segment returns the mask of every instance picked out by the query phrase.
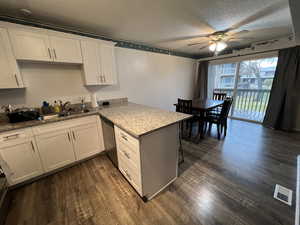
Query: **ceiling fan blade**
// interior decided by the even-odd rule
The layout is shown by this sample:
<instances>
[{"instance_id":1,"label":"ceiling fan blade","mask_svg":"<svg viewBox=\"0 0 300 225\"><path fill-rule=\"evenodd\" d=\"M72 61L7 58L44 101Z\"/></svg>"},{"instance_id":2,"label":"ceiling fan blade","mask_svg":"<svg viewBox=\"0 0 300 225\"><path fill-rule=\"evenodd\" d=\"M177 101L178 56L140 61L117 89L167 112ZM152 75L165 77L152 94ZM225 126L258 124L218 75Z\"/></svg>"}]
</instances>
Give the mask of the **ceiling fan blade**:
<instances>
[{"instance_id":1,"label":"ceiling fan blade","mask_svg":"<svg viewBox=\"0 0 300 225\"><path fill-rule=\"evenodd\" d=\"M193 46L203 44L205 42L196 42L198 43L193 43L187 45L189 46Z\"/></svg>"},{"instance_id":2,"label":"ceiling fan blade","mask_svg":"<svg viewBox=\"0 0 300 225\"><path fill-rule=\"evenodd\" d=\"M288 7L288 1L279 1L275 3L271 5L270 5L263 9L248 17L236 24L225 30L223 31L226 32L232 31L238 29L243 26L253 22L262 18L266 17L275 13L287 7Z\"/></svg>"},{"instance_id":3,"label":"ceiling fan blade","mask_svg":"<svg viewBox=\"0 0 300 225\"><path fill-rule=\"evenodd\" d=\"M228 34L231 36L233 36L246 34L250 32L249 30L240 30L242 31L232 32Z\"/></svg>"},{"instance_id":4,"label":"ceiling fan blade","mask_svg":"<svg viewBox=\"0 0 300 225\"><path fill-rule=\"evenodd\" d=\"M203 46L198 49L201 50L209 47L209 45L205 45L207 46Z\"/></svg>"},{"instance_id":5,"label":"ceiling fan blade","mask_svg":"<svg viewBox=\"0 0 300 225\"><path fill-rule=\"evenodd\" d=\"M211 35L209 34L202 34L204 35L199 35L187 36L183 37L175 38L160 40L154 42L151 44L156 44L163 43L172 42L183 41L192 39L205 38L209 37Z\"/></svg>"},{"instance_id":6,"label":"ceiling fan blade","mask_svg":"<svg viewBox=\"0 0 300 225\"><path fill-rule=\"evenodd\" d=\"M253 40L256 38L230 38L226 41L228 42L235 41L241 41L246 40L244 41L249 40Z\"/></svg>"}]
</instances>

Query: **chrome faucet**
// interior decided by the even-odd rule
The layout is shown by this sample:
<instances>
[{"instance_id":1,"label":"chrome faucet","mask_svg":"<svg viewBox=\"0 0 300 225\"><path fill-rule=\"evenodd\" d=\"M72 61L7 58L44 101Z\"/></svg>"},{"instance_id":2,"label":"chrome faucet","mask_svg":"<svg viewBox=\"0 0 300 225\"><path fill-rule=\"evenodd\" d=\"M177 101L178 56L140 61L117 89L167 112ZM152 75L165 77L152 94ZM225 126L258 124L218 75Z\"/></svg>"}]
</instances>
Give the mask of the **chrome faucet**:
<instances>
[{"instance_id":1,"label":"chrome faucet","mask_svg":"<svg viewBox=\"0 0 300 225\"><path fill-rule=\"evenodd\" d=\"M62 103L61 101L61 108L62 112L64 112L68 111L68 107L72 106L71 105L71 103L72 102L68 101L63 104Z\"/></svg>"},{"instance_id":2,"label":"chrome faucet","mask_svg":"<svg viewBox=\"0 0 300 225\"><path fill-rule=\"evenodd\" d=\"M81 112L84 112L86 108L86 104L84 103L85 99L85 97L82 97L80 98L81 102L81 106L80 104L81 108Z\"/></svg>"},{"instance_id":3,"label":"chrome faucet","mask_svg":"<svg viewBox=\"0 0 300 225\"><path fill-rule=\"evenodd\" d=\"M13 109L12 105L8 104L9 105L4 105L0 108L2 109L7 113L9 113L13 111Z\"/></svg>"}]
</instances>

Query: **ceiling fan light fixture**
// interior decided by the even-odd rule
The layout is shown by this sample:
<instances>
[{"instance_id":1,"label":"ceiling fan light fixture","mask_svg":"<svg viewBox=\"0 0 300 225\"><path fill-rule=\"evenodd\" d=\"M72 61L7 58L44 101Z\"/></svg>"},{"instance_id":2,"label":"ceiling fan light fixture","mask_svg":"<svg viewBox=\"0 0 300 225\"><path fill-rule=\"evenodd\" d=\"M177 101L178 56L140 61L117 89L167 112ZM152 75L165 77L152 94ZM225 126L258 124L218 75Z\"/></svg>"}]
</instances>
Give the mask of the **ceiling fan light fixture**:
<instances>
[{"instance_id":1,"label":"ceiling fan light fixture","mask_svg":"<svg viewBox=\"0 0 300 225\"><path fill-rule=\"evenodd\" d=\"M209 45L209 50L213 52L219 52L223 50L227 47L227 44L225 42L221 41L216 41L218 42L214 42Z\"/></svg>"},{"instance_id":2,"label":"ceiling fan light fixture","mask_svg":"<svg viewBox=\"0 0 300 225\"><path fill-rule=\"evenodd\" d=\"M219 52L225 49L226 47L227 49L227 44L225 42L221 41L219 42L218 42L216 47L216 51Z\"/></svg>"},{"instance_id":3,"label":"ceiling fan light fixture","mask_svg":"<svg viewBox=\"0 0 300 225\"><path fill-rule=\"evenodd\" d=\"M214 42L215 43L211 43L209 46L209 50L213 52L216 51L217 44Z\"/></svg>"}]
</instances>

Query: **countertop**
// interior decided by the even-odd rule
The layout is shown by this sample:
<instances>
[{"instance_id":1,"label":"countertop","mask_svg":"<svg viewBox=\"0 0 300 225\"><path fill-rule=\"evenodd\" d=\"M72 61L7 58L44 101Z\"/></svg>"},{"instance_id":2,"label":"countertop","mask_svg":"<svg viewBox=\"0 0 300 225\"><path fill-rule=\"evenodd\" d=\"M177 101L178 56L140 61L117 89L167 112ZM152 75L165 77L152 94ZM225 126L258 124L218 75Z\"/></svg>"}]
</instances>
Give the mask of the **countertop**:
<instances>
[{"instance_id":1,"label":"countertop","mask_svg":"<svg viewBox=\"0 0 300 225\"><path fill-rule=\"evenodd\" d=\"M48 120L44 120L40 121L37 120L17 123L13 124L5 122L0 123L0 132L8 131L41 125L56 122L93 115L99 115L104 117L109 120L117 126L122 129L126 131L133 136L137 138L141 136L149 133L159 129L173 124L191 117L191 115L163 110L156 108L129 102L125 102L127 103L113 104L109 106L101 107L95 109L91 109L89 113L79 113L75 114L65 117L59 117Z\"/></svg>"}]
</instances>

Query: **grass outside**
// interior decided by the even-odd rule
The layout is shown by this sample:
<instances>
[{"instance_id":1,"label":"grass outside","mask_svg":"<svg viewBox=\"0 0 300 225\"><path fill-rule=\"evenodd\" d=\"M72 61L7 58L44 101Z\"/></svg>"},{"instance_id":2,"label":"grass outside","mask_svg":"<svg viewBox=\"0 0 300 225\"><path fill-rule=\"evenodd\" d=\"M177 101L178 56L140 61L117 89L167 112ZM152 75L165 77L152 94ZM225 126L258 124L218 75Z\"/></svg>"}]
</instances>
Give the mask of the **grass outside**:
<instances>
[{"instance_id":1,"label":"grass outside","mask_svg":"<svg viewBox=\"0 0 300 225\"><path fill-rule=\"evenodd\" d=\"M263 113L266 111L267 106L269 98L269 95L264 95L263 97L259 98L237 96L237 97L235 100L235 110L244 111L256 112Z\"/></svg>"}]
</instances>

